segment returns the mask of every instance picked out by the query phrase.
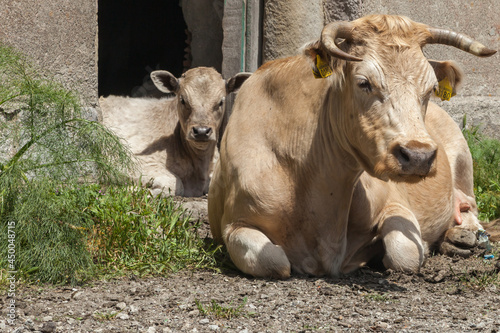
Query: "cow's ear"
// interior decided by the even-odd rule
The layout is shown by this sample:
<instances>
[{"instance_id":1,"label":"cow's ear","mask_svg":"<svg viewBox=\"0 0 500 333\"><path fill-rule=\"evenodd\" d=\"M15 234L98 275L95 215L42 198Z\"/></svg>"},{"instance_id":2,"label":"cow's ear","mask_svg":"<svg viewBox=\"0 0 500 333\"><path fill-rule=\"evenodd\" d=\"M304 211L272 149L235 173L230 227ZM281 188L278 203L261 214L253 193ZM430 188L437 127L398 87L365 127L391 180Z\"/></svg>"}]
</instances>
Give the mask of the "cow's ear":
<instances>
[{"instance_id":1,"label":"cow's ear","mask_svg":"<svg viewBox=\"0 0 500 333\"><path fill-rule=\"evenodd\" d=\"M324 49L320 41L316 41L308 44L303 47L303 53L309 61L311 66L312 71L312 75L316 78L325 78L333 74L331 63L332 58ZM337 61L333 57L333 62L334 66Z\"/></svg>"},{"instance_id":2,"label":"cow's ear","mask_svg":"<svg viewBox=\"0 0 500 333\"><path fill-rule=\"evenodd\" d=\"M324 56L324 52L321 48L321 44L320 41L317 41L306 44L302 49L303 49L303 54L311 61L312 65L314 65L315 67L317 56L318 54L321 58L322 57Z\"/></svg>"},{"instance_id":3,"label":"cow's ear","mask_svg":"<svg viewBox=\"0 0 500 333\"><path fill-rule=\"evenodd\" d=\"M161 91L165 93L176 93L179 88L179 82L177 78L168 71L160 70L152 71L150 75L153 82L157 88Z\"/></svg>"},{"instance_id":4,"label":"cow's ear","mask_svg":"<svg viewBox=\"0 0 500 333\"><path fill-rule=\"evenodd\" d=\"M463 81L464 74L461 68L456 62L452 61L441 61L429 60L429 62L433 68L435 72L438 82L440 82L447 78L450 84L453 89L454 94L460 87Z\"/></svg>"},{"instance_id":5,"label":"cow's ear","mask_svg":"<svg viewBox=\"0 0 500 333\"><path fill-rule=\"evenodd\" d=\"M226 80L226 90L227 94L231 93L232 92L237 92L243 83L250 77L252 73L246 72L241 72L230 78L230 79Z\"/></svg>"}]
</instances>

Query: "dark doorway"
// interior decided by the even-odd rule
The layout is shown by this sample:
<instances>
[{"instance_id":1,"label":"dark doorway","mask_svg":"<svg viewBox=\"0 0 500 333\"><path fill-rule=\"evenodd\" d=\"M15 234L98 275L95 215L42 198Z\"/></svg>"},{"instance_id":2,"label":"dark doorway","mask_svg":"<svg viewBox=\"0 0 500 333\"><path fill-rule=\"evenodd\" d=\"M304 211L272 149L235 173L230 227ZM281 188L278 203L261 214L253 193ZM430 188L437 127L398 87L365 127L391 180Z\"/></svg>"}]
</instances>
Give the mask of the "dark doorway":
<instances>
[{"instance_id":1,"label":"dark doorway","mask_svg":"<svg viewBox=\"0 0 500 333\"><path fill-rule=\"evenodd\" d=\"M183 72L183 63L186 44L186 25L178 0L98 0L98 46L98 90L99 96L115 95L130 96L139 96L154 95L159 93L152 84L149 78L149 72L158 69L168 70L178 78Z\"/></svg>"}]
</instances>

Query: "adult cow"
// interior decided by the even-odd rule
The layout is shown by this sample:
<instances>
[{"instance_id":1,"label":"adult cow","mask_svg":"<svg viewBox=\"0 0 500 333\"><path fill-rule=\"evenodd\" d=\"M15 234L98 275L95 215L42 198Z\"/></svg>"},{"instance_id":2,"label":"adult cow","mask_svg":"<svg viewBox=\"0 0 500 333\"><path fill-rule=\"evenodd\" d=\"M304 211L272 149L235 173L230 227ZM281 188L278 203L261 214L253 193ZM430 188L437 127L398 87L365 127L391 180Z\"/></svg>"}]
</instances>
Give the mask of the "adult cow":
<instances>
[{"instance_id":1,"label":"adult cow","mask_svg":"<svg viewBox=\"0 0 500 333\"><path fill-rule=\"evenodd\" d=\"M200 196L207 193L213 166L218 157L217 147L218 132L224 113L225 96L232 92L236 92L244 81L249 77L250 73L240 73L226 81L222 77L214 68L198 67L186 72L178 79L169 72L160 70L151 72L151 78L159 90L166 93L174 93L176 97L159 99L151 98L134 98L111 96L106 98L100 97L100 104L104 123L128 144L139 161L139 169L133 176L137 182L141 177L144 184L153 179L151 191L154 196L163 192L183 196Z\"/></svg>"},{"instance_id":2,"label":"adult cow","mask_svg":"<svg viewBox=\"0 0 500 333\"><path fill-rule=\"evenodd\" d=\"M454 63L430 61L424 57L421 48L428 43L448 44L479 56L489 56L495 52L460 34L430 27L399 16L373 15L350 22L334 22L324 27L320 40L307 46L303 55L273 61L265 64L253 74L240 91L221 143L221 155L215 169L208 196L210 226L214 238L224 243L235 265L244 272L259 277L287 278L291 271L316 275L337 275L349 265L352 239L348 240L348 217L354 188L363 170L373 177L386 181L413 183L440 176L442 165L447 164L445 152L427 130L423 122L430 99L439 81L445 77L454 85L454 74L459 71ZM379 223L392 222L391 217L399 215L418 230L415 214L404 207L393 205ZM453 187L448 185L449 197L444 204L454 206ZM409 237L421 237L417 231ZM407 253L391 254L403 256Z\"/></svg>"}]
</instances>

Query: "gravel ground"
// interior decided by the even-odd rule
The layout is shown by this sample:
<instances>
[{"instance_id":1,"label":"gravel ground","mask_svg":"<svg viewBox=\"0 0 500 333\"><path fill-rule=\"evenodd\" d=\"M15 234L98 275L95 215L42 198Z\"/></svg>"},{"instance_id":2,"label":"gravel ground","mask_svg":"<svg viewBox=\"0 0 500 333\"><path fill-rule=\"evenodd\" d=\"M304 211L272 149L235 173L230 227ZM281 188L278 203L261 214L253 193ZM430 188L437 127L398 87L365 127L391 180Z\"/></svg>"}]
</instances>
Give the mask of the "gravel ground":
<instances>
[{"instance_id":1,"label":"gravel ground","mask_svg":"<svg viewBox=\"0 0 500 333\"><path fill-rule=\"evenodd\" d=\"M334 332L341 331L364 332L500 332L500 263L499 259L484 260L480 249L476 249L475 254L466 260L438 255L429 258L419 274L408 274L364 268L353 274L336 278L316 278L296 275L286 281L257 279L232 271L217 273L202 271L193 272L185 271L159 278L139 278L134 276L108 281L97 281L83 287L25 286L16 291L16 323L12 327L7 321L9 299L4 295L0 297L0 332L226 332ZM198 214L203 219L205 212ZM208 311L213 304L214 311Z\"/></svg>"}]
</instances>

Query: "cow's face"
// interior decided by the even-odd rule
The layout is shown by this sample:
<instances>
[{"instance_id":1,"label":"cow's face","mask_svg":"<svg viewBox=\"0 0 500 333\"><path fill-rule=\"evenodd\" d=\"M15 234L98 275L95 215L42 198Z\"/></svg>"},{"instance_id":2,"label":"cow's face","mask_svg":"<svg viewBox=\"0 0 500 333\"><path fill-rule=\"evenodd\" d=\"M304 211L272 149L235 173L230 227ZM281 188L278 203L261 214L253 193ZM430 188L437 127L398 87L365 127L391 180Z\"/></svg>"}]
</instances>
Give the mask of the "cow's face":
<instances>
[{"instance_id":1,"label":"cow's face","mask_svg":"<svg viewBox=\"0 0 500 333\"><path fill-rule=\"evenodd\" d=\"M202 147L205 143L217 141L218 132L224 113L224 105L226 94L237 90L250 74L244 73L240 73L226 82L218 72L212 68L198 67L187 71L178 79L170 73L166 71L155 71L151 73L152 80L160 91L167 92L172 92L176 95L179 120L181 127L186 139L196 146Z\"/></svg>"},{"instance_id":2,"label":"cow's face","mask_svg":"<svg viewBox=\"0 0 500 333\"><path fill-rule=\"evenodd\" d=\"M345 68L345 82L344 95L349 96L344 111L346 133L354 155L363 168L378 178L400 181L415 181L426 176L432 176L435 171L435 160L437 153L437 145L428 134L424 124L424 120L428 103L437 86L438 82L433 69L418 47L399 51L390 50L386 53L378 52L367 52L361 56L362 62L350 62Z\"/></svg>"},{"instance_id":3,"label":"cow's face","mask_svg":"<svg viewBox=\"0 0 500 333\"><path fill-rule=\"evenodd\" d=\"M352 22L344 26L339 40L339 35L330 36L339 30L337 26L333 32L327 25L322 34L322 40L309 46L305 52L311 59L324 58L333 70L332 76L325 79L334 81L330 98L333 132L344 149L350 152L367 172L379 179L412 182L435 173L435 158L438 153L436 144L428 134L424 124L425 114L429 100L438 86L438 82L446 77L454 89L461 80L461 70L452 62L438 62L430 61L423 55L421 47L433 37L427 26L399 17L377 16Z\"/></svg>"}]
</instances>

